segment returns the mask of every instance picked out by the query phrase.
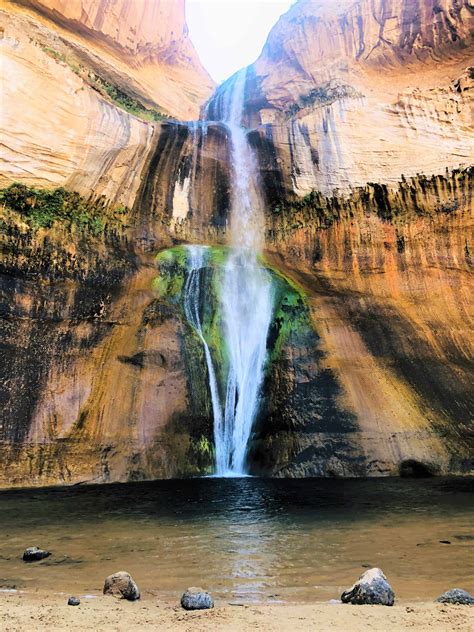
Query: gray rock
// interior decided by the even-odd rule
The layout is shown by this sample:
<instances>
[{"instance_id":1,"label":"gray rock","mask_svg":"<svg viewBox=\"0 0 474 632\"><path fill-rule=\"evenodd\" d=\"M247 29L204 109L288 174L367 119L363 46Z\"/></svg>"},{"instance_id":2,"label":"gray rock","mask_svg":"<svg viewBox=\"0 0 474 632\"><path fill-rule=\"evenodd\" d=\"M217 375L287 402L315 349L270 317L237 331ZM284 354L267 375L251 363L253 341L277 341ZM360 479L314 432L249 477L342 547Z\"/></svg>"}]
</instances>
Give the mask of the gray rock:
<instances>
[{"instance_id":1,"label":"gray rock","mask_svg":"<svg viewBox=\"0 0 474 632\"><path fill-rule=\"evenodd\" d=\"M43 550L35 546L34 547L30 547L24 550L22 558L24 562L29 562L38 561L46 558L50 556L51 554L49 551Z\"/></svg>"},{"instance_id":2,"label":"gray rock","mask_svg":"<svg viewBox=\"0 0 474 632\"><path fill-rule=\"evenodd\" d=\"M392 606L394 603L395 595L386 577L380 568L372 568L361 575L358 581L348 590L341 595L341 599L343 603L350 603L354 605L379 605Z\"/></svg>"},{"instance_id":3,"label":"gray rock","mask_svg":"<svg viewBox=\"0 0 474 632\"><path fill-rule=\"evenodd\" d=\"M196 610L209 609L214 607L214 603L210 594L200 588L190 587L186 591L182 596L181 601L181 606L187 610Z\"/></svg>"},{"instance_id":4,"label":"gray rock","mask_svg":"<svg viewBox=\"0 0 474 632\"><path fill-rule=\"evenodd\" d=\"M122 571L112 574L106 578L103 590L103 594L111 595L133 601L140 598L140 592L138 586L132 578L129 573Z\"/></svg>"},{"instance_id":5,"label":"gray rock","mask_svg":"<svg viewBox=\"0 0 474 632\"><path fill-rule=\"evenodd\" d=\"M70 596L68 600L68 605L72 606L76 606L80 605L80 599L74 596Z\"/></svg>"},{"instance_id":6,"label":"gray rock","mask_svg":"<svg viewBox=\"0 0 474 632\"><path fill-rule=\"evenodd\" d=\"M464 590L459 588L455 588L445 592L440 596L436 600L436 602L443 603L465 605L474 605L474 597Z\"/></svg>"}]
</instances>

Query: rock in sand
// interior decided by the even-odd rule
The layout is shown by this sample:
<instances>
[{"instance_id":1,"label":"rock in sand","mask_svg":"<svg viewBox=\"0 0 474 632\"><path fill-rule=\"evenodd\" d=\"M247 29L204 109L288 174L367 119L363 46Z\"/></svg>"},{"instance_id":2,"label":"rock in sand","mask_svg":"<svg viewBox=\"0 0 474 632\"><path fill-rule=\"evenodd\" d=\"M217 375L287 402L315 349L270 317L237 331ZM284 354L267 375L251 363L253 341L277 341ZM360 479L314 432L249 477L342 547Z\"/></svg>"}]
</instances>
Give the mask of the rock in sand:
<instances>
[{"instance_id":1,"label":"rock in sand","mask_svg":"<svg viewBox=\"0 0 474 632\"><path fill-rule=\"evenodd\" d=\"M46 558L50 556L51 554L49 551L43 550L38 547L34 546L35 547L28 547L23 553L22 557L23 561L28 562L38 561Z\"/></svg>"},{"instance_id":2,"label":"rock in sand","mask_svg":"<svg viewBox=\"0 0 474 632\"><path fill-rule=\"evenodd\" d=\"M357 582L340 596L343 603L350 603L354 605L378 605L393 606L395 595L384 573L378 568L371 568L360 576Z\"/></svg>"},{"instance_id":3,"label":"rock in sand","mask_svg":"<svg viewBox=\"0 0 474 632\"><path fill-rule=\"evenodd\" d=\"M122 571L110 575L106 578L103 590L103 593L107 595L111 595L133 601L140 598L140 592L137 585L129 573Z\"/></svg>"},{"instance_id":4,"label":"rock in sand","mask_svg":"<svg viewBox=\"0 0 474 632\"><path fill-rule=\"evenodd\" d=\"M70 596L68 600L68 605L72 606L76 606L80 605L80 599L74 596Z\"/></svg>"},{"instance_id":5,"label":"rock in sand","mask_svg":"<svg viewBox=\"0 0 474 632\"><path fill-rule=\"evenodd\" d=\"M186 591L182 596L181 601L181 606L187 610L196 610L209 609L214 607L214 603L210 594L200 588L190 587Z\"/></svg>"},{"instance_id":6,"label":"rock in sand","mask_svg":"<svg viewBox=\"0 0 474 632\"><path fill-rule=\"evenodd\" d=\"M474 605L474 597L464 590L459 588L455 588L445 592L440 596L436 600L436 602L443 603L463 605Z\"/></svg>"}]
</instances>

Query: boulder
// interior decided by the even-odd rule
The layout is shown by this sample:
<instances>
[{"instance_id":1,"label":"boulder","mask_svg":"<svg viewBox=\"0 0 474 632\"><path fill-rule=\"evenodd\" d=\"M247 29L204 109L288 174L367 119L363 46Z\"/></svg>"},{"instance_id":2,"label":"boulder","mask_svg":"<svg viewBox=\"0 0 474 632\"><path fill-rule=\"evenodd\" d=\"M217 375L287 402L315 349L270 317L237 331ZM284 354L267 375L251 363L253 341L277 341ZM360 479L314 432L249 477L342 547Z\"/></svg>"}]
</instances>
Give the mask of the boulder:
<instances>
[{"instance_id":1,"label":"boulder","mask_svg":"<svg viewBox=\"0 0 474 632\"><path fill-rule=\"evenodd\" d=\"M122 571L110 575L106 578L103 590L103 593L107 595L111 595L132 601L136 600L140 598L140 593L139 588L129 573Z\"/></svg>"},{"instance_id":2,"label":"boulder","mask_svg":"<svg viewBox=\"0 0 474 632\"><path fill-rule=\"evenodd\" d=\"M342 603L350 603L354 605L378 605L393 606L395 595L384 573L378 568L372 568L361 575L357 582L348 590L342 593L341 597Z\"/></svg>"},{"instance_id":3,"label":"boulder","mask_svg":"<svg viewBox=\"0 0 474 632\"><path fill-rule=\"evenodd\" d=\"M28 547L23 553L22 557L23 561L28 562L38 561L46 558L50 556L51 554L49 551L43 550L35 546L33 547Z\"/></svg>"},{"instance_id":4,"label":"boulder","mask_svg":"<svg viewBox=\"0 0 474 632\"><path fill-rule=\"evenodd\" d=\"M474 597L464 590L459 588L455 588L445 592L440 596L436 600L436 602L443 603L465 605L474 605Z\"/></svg>"},{"instance_id":5,"label":"boulder","mask_svg":"<svg viewBox=\"0 0 474 632\"><path fill-rule=\"evenodd\" d=\"M214 607L214 603L210 594L200 588L190 587L186 591L182 596L181 601L181 606L186 610L196 610L209 609Z\"/></svg>"},{"instance_id":6,"label":"boulder","mask_svg":"<svg viewBox=\"0 0 474 632\"><path fill-rule=\"evenodd\" d=\"M74 596L70 596L68 600L68 605L72 606L76 606L80 605L80 599Z\"/></svg>"}]
</instances>

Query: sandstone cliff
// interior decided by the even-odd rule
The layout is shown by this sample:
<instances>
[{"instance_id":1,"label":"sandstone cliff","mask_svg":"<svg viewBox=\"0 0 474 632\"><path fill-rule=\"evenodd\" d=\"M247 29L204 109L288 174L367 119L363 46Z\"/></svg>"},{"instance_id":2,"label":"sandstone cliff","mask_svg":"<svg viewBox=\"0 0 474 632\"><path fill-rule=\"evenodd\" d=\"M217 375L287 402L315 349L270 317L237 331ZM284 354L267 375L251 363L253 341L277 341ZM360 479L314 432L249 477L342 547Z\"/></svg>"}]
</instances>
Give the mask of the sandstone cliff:
<instances>
[{"instance_id":1,"label":"sandstone cliff","mask_svg":"<svg viewBox=\"0 0 474 632\"><path fill-rule=\"evenodd\" d=\"M368 181L395 184L402 175L441 173L446 167L453 168L471 163L473 150L473 71L467 69L472 63L472 36L474 17L472 6L467 0L379 0L375 2L332 2L328 0L300 0L283 16L271 32L260 57L248 70L247 118L253 125L264 124L261 134L271 135L289 187L300 196L315 188L329 193L336 188L347 191L350 186L362 186Z\"/></svg>"},{"instance_id":2,"label":"sandstone cliff","mask_svg":"<svg viewBox=\"0 0 474 632\"><path fill-rule=\"evenodd\" d=\"M253 472L277 476L350 476L408 473L465 473L472 470L472 331L469 326L473 258L472 85L472 7L466 0L389 0L334 3L320 0L299 0L274 28L260 58L247 72L246 117L267 203L265 260L302 298L283 303L274 314L269 341L272 361L267 370L262 406L249 449ZM5 142L1 187L19 179L32 187L2 206L2 337L6 361L1 382L0 485L17 485L180 476L209 472L212 423L204 357L176 301L156 291L165 281L175 294L185 274L174 249L161 255L167 265L156 268L155 254L180 242L220 244L226 241L230 192L228 131L222 124L159 120L168 113L188 119L188 101L171 106L178 92L167 83L168 103L150 92L143 67L163 66L162 52L172 50L176 35L152 34L140 11L129 13L123 1L110 16L99 3L44 0L7 6L2 43L10 80L5 87ZM54 217L41 215L39 188L60 186L82 193L82 201L59 192L60 204ZM292 329L276 352L275 343L288 321L306 324ZM209 105L210 114L229 84L222 85Z\"/></svg>"},{"instance_id":3,"label":"sandstone cliff","mask_svg":"<svg viewBox=\"0 0 474 632\"><path fill-rule=\"evenodd\" d=\"M188 38L184 17L184 3L122 1L113 5L105 2L55 2L47 0L43 2L2 2L0 6L2 69L7 79L2 86L2 113L1 122L3 142L0 183L5 184L17 180L40 186L66 186L85 195L104 195L112 201L132 206L153 136L159 133L159 121L170 116L186 119L196 117L200 106L212 89L212 82L202 67Z\"/></svg>"},{"instance_id":4,"label":"sandstone cliff","mask_svg":"<svg viewBox=\"0 0 474 632\"><path fill-rule=\"evenodd\" d=\"M103 0L14 0L13 5L30 9L29 13L59 34L84 62L104 73L104 79L115 78L119 88L125 88L127 93L158 106L165 112L183 120L195 118L199 107L212 90L213 82L203 67L189 38L185 18L185 0L142 2L122 0L113 3ZM10 3L9 11L14 10Z\"/></svg>"}]
</instances>

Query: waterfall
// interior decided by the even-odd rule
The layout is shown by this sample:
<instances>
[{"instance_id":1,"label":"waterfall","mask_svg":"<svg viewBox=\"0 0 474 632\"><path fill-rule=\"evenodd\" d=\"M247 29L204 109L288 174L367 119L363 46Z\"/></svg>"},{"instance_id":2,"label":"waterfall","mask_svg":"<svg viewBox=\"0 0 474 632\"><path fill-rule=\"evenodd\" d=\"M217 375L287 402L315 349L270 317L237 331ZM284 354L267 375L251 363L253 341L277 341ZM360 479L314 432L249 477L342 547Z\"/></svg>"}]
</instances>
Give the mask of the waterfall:
<instances>
[{"instance_id":1,"label":"waterfall","mask_svg":"<svg viewBox=\"0 0 474 632\"><path fill-rule=\"evenodd\" d=\"M188 258L188 274L184 290L184 309L187 320L193 327L203 344L208 371L209 382L214 420L214 438L216 453L216 471L223 471L226 466L226 457L223 447L224 443L223 438L224 427L217 380L212 358L208 344L203 334L200 314L201 296L202 274L206 264L206 257L208 253L208 248L204 246L187 246Z\"/></svg>"},{"instance_id":2,"label":"waterfall","mask_svg":"<svg viewBox=\"0 0 474 632\"><path fill-rule=\"evenodd\" d=\"M244 473L247 447L258 406L258 400L263 377L263 372L266 355L266 343L273 307L271 279L270 274L258 264L257 255L263 242L264 222L264 210L255 156L248 142L246 131L241 125L246 77L246 68L234 76L221 97L221 118L228 128L231 136L232 200L230 221L231 243L231 252L225 266L222 296L223 317L230 364L227 385L224 420L226 441L227 469L235 473Z\"/></svg>"},{"instance_id":3,"label":"waterfall","mask_svg":"<svg viewBox=\"0 0 474 632\"><path fill-rule=\"evenodd\" d=\"M189 247L190 256L188 277L185 290L185 314L203 342L209 375L214 418L214 435L216 454L216 476L234 476L245 475L247 448L258 406L266 355L266 343L273 310L273 302L271 276L258 262L257 258L263 242L264 222L264 208L255 156L248 142L246 131L241 125L246 77L246 68L232 77L217 94L211 108L205 110L225 125L229 131L231 144L231 171L232 183L230 225L230 251L224 266L221 296L222 324L229 365L226 385L221 392L225 394L224 409L219 399L219 393L210 350L203 336L199 315L200 271L205 262L202 247Z\"/></svg>"}]
</instances>

